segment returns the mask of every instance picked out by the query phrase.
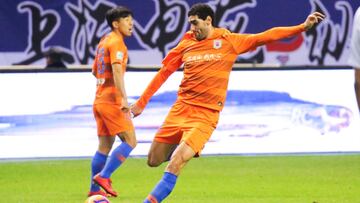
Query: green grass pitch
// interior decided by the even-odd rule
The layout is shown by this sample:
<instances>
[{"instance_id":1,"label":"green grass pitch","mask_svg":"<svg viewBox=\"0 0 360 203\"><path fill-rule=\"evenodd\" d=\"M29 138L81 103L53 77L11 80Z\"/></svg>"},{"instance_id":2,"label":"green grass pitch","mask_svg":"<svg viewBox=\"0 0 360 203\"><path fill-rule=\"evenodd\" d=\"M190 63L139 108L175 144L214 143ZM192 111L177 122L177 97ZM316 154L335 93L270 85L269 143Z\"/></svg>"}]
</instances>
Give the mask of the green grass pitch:
<instances>
[{"instance_id":1,"label":"green grass pitch","mask_svg":"<svg viewBox=\"0 0 360 203\"><path fill-rule=\"evenodd\" d=\"M353 155L331 155L283 156L215 156L203 157L190 161L181 174L174 190L164 202L175 203L355 203L360 202L360 154ZM90 159L80 159L78 160L50 160L11 162L0 162L0 202L23 203L80 203L85 201L88 190L90 175ZM122 167L113 174L113 186L119 193L119 197L109 199L113 203L140 203L147 195L161 177L165 164L157 168L146 167L146 158L129 158Z\"/></svg>"}]
</instances>

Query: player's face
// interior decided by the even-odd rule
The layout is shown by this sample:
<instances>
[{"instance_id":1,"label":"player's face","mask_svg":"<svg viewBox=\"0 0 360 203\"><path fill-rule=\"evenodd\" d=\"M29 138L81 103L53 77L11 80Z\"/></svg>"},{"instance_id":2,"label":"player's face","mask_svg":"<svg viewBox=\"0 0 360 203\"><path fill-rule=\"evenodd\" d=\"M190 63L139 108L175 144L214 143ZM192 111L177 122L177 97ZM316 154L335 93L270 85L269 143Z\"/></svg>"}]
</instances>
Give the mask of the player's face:
<instances>
[{"instance_id":1,"label":"player's face","mask_svg":"<svg viewBox=\"0 0 360 203\"><path fill-rule=\"evenodd\" d=\"M132 35L133 27L133 19L131 15L128 16L124 18L119 18L118 23L118 29L121 34L126 37L130 36Z\"/></svg>"},{"instance_id":2,"label":"player's face","mask_svg":"<svg viewBox=\"0 0 360 203\"><path fill-rule=\"evenodd\" d=\"M199 16L196 15L194 16L189 16L188 21L190 24L190 30L194 33L195 37L198 41L200 41L207 38L209 33L209 27L211 26L211 22L210 20L210 24L208 19L203 20L197 17Z\"/></svg>"}]
</instances>

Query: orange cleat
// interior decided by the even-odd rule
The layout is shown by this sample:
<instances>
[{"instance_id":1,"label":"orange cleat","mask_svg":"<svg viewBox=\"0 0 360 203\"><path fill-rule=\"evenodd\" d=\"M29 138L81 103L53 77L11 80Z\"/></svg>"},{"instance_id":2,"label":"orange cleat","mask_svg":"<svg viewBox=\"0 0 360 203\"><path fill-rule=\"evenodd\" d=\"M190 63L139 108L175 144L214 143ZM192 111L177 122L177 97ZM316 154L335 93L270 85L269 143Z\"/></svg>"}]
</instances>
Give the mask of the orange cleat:
<instances>
[{"instance_id":1,"label":"orange cleat","mask_svg":"<svg viewBox=\"0 0 360 203\"><path fill-rule=\"evenodd\" d=\"M117 192L114 190L113 189L111 185L112 181L111 182L110 178L104 178L99 175L101 174L98 174L93 177L93 181L101 187L109 194L112 196L117 197Z\"/></svg>"}]
</instances>

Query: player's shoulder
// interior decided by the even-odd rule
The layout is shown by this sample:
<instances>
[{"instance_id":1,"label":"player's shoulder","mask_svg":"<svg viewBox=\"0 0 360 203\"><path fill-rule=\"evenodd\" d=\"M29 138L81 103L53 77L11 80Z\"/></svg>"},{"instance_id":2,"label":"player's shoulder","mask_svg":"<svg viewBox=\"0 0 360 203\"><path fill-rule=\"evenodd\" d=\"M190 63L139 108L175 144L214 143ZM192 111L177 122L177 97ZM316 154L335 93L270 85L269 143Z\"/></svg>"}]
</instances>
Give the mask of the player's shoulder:
<instances>
[{"instance_id":1,"label":"player's shoulder","mask_svg":"<svg viewBox=\"0 0 360 203\"><path fill-rule=\"evenodd\" d=\"M124 44L124 42L123 38L112 32L112 33L109 34L110 40L111 42L116 43Z\"/></svg>"},{"instance_id":2,"label":"player's shoulder","mask_svg":"<svg viewBox=\"0 0 360 203\"><path fill-rule=\"evenodd\" d=\"M239 33L235 33L227 29L223 28L216 28L216 31L222 36L220 37L226 38L230 36L238 35L242 35Z\"/></svg>"},{"instance_id":3,"label":"player's shoulder","mask_svg":"<svg viewBox=\"0 0 360 203\"><path fill-rule=\"evenodd\" d=\"M179 48L183 47L183 48L187 46L192 43L195 39L193 33L190 31L189 31L185 33L181 39L176 47L176 48L180 49Z\"/></svg>"},{"instance_id":4,"label":"player's shoulder","mask_svg":"<svg viewBox=\"0 0 360 203\"><path fill-rule=\"evenodd\" d=\"M115 47L126 50L127 48L125 43L122 37L117 36L115 33L110 33L108 37L109 37L106 42L106 46L109 47Z\"/></svg>"},{"instance_id":5,"label":"player's shoulder","mask_svg":"<svg viewBox=\"0 0 360 203\"><path fill-rule=\"evenodd\" d=\"M230 42L237 41L245 38L249 35L248 34L240 33L233 32L229 30L222 28L223 29L222 38Z\"/></svg>"},{"instance_id":6,"label":"player's shoulder","mask_svg":"<svg viewBox=\"0 0 360 203\"><path fill-rule=\"evenodd\" d=\"M187 31L183 36L180 41L180 42L183 41L193 40L194 38L193 32L191 31Z\"/></svg>"}]
</instances>

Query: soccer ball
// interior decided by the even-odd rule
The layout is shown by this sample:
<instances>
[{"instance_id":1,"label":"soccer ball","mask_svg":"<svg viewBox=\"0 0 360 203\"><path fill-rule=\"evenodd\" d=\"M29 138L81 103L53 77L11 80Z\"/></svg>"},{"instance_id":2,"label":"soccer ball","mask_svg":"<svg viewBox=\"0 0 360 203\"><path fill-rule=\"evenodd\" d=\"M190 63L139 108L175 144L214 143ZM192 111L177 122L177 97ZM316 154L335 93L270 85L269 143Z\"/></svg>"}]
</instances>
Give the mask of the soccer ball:
<instances>
[{"instance_id":1,"label":"soccer ball","mask_svg":"<svg viewBox=\"0 0 360 203\"><path fill-rule=\"evenodd\" d=\"M105 197L101 195L95 195L88 197L85 202L86 203L110 203L110 201Z\"/></svg>"}]
</instances>

